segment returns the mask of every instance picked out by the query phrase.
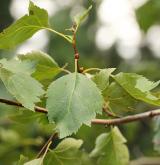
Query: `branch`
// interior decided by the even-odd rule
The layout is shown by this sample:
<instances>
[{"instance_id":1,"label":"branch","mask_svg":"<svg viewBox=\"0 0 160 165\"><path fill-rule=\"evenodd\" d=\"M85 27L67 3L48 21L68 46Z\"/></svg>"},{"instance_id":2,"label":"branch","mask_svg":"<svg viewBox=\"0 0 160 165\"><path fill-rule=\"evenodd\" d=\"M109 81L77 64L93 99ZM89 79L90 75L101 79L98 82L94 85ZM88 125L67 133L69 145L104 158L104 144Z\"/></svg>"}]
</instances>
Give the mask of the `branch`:
<instances>
[{"instance_id":1,"label":"branch","mask_svg":"<svg viewBox=\"0 0 160 165\"><path fill-rule=\"evenodd\" d=\"M92 124L96 124L109 125L118 125L131 122L141 120L148 118L151 118L155 116L159 116L160 114L160 109L156 109L158 110L154 110L146 112L145 112L138 114L128 116L115 119L96 119L92 120Z\"/></svg>"},{"instance_id":2,"label":"branch","mask_svg":"<svg viewBox=\"0 0 160 165\"><path fill-rule=\"evenodd\" d=\"M20 103L13 101L5 99L0 98L0 103L4 103L8 105L11 105L19 107L23 107L24 106ZM44 113L47 114L48 113L47 109L46 109L42 107L35 106L35 111L38 112Z\"/></svg>"},{"instance_id":3,"label":"branch","mask_svg":"<svg viewBox=\"0 0 160 165\"><path fill-rule=\"evenodd\" d=\"M160 116L160 109L155 109L157 110L153 110L146 112L145 112L138 114L128 116L114 119L94 119L90 122L92 122L92 124L109 125L118 125L131 122L141 120L148 118L151 118L156 116ZM22 104L21 104L17 102L5 99L1 99L0 97L0 103L4 103L8 105L18 106L19 107L23 107ZM35 111L38 112L46 114L48 113L47 109L46 109L42 107L35 106Z\"/></svg>"},{"instance_id":4,"label":"branch","mask_svg":"<svg viewBox=\"0 0 160 165\"><path fill-rule=\"evenodd\" d=\"M50 142L51 142L57 138L58 136L58 134L57 133L53 133L44 145L38 154L37 154L36 158L40 158L45 150L47 149L48 144L50 144Z\"/></svg>"}]
</instances>

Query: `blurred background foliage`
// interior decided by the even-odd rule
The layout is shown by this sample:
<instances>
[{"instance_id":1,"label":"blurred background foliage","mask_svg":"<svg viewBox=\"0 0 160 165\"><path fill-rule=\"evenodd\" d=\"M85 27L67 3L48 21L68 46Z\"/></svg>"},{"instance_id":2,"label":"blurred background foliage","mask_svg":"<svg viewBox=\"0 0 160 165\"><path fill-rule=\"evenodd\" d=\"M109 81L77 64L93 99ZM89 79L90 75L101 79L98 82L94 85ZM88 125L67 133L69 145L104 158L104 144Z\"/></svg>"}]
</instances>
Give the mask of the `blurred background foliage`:
<instances>
[{"instance_id":1,"label":"blurred background foliage","mask_svg":"<svg viewBox=\"0 0 160 165\"><path fill-rule=\"evenodd\" d=\"M143 75L152 80L160 80L160 0L101 0L87 1L81 0L77 1L71 0L35 0L34 2L38 5L45 8L49 11L50 19L50 23L53 28L62 32L71 26L73 16L92 4L93 8L88 18L79 29L77 36L77 44L80 55L80 65L85 68L94 67L106 68L111 67L116 67L118 72L135 72ZM20 153L32 158L36 155L46 140L52 132L53 127L43 124L46 120L44 116L38 116L40 123L38 122L37 117L32 114L27 114L28 118L23 118L17 108L0 104L0 165L9 165L19 159ZM158 157L160 149L160 120L158 118L153 120L148 120L124 125L120 127L123 134L127 139L131 157L131 159L137 159L141 157ZM58 36L44 32L37 33L32 39L31 39L24 44L19 46L17 49L8 51L0 51L0 57L11 58L19 53L25 53L32 50L42 50L49 54L62 66L68 62L68 69L74 71L73 51L71 45ZM0 5L0 29L1 31L15 20L27 12L28 0L1 0ZM83 139L84 143L83 148L89 152L93 149L96 137L101 133L108 130L100 126L92 126L91 128L83 126L74 137ZM156 108L143 104L138 104L136 108L132 112L128 112L128 114L138 113ZM6 90L2 83L0 85L0 98L8 98L12 99ZM16 117L12 115L20 115L21 119L17 124Z\"/></svg>"}]
</instances>

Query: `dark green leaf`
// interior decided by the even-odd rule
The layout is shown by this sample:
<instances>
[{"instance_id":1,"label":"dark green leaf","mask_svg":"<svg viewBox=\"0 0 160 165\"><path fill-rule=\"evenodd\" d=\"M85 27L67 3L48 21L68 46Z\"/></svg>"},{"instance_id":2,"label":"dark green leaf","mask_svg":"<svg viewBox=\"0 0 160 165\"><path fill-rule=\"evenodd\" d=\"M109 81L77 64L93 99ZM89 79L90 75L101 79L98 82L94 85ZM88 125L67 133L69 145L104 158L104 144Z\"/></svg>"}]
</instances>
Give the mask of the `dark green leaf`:
<instances>
[{"instance_id":1,"label":"dark green leaf","mask_svg":"<svg viewBox=\"0 0 160 165\"><path fill-rule=\"evenodd\" d=\"M152 25L160 23L160 1L158 0L153 0L151 1L147 1L142 7L138 8L138 10L136 12L137 19L139 24L143 31L144 29L145 33Z\"/></svg>"},{"instance_id":2,"label":"dark green leaf","mask_svg":"<svg viewBox=\"0 0 160 165\"><path fill-rule=\"evenodd\" d=\"M58 79L51 84L48 89L47 94L48 99L47 102L48 116L49 120L52 124L54 121L60 133L60 138L62 138L76 132L80 126L84 123L85 124L90 125L91 120L95 118L96 117L96 113L102 113L103 99L99 90L94 83L83 75L78 73L72 73Z\"/></svg>"}]
</instances>

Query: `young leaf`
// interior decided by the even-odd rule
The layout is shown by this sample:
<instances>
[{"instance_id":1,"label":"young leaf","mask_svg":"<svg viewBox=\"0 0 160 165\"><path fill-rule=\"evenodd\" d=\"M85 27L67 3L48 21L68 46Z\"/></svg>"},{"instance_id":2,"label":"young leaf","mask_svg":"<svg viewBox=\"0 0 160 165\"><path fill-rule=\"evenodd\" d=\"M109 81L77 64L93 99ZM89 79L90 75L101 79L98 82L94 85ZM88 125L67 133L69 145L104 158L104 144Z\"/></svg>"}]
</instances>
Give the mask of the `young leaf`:
<instances>
[{"instance_id":1,"label":"young leaf","mask_svg":"<svg viewBox=\"0 0 160 165\"><path fill-rule=\"evenodd\" d=\"M35 102L36 103L40 101L40 95L41 97L44 93L44 90L42 89L42 85L37 81L31 77L29 75L20 73L14 74L4 69L0 69L0 77L2 80L8 91L25 107L29 109L34 111Z\"/></svg>"},{"instance_id":2,"label":"young leaf","mask_svg":"<svg viewBox=\"0 0 160 165\"><path fill-rule=\"evenodd\" d=\"M42 29L44 29L48 27L48 15L47 11L36 6L30 0L29 9L29 15L26 15L21 18L1 33L0 34L0 49L8 49L13 48L24 41L31 37L32 37L33 34Z\"/></svg>"},{"instance_id":3,"label":"young leaf","mask_svg":"<svg viewBox=\"0 0 160 165\"><path fill-rule=\"evenodd\" d=\"M71 138L66 138L68 139L64 139L54 150L50 150L47 154L44 160L44 164L47 165L53 164L58 165L63 165L61 164L68 165L74 164L81 165L80 155L80 151L78 150L81 146L83 142L81 141L83 140L78 140Z\"/></svg>"},{"instance_id":4,"label":"young leaf","mask_svg":"<svg viewBox=\"0 0 160 165\"><path fill-rule=\"evenodd\" d=\"M52 58L47 54L40 51L39 52L37 51L33 51L33 52L25 54L26 55L19 55L18 58L23 61L24 61L24 62L29 60L34 62L38 65L36 65L36 69L34 73L31 75L43 84L46 84L46 82L50 83L53 79L61 70L57 63L55 62L53 58Z\"/></svg>"},{"instance_id":5,"label":"young leaf","mask_svg":"<svg viewBox=\"0 0 160 165\"><path fill-rule=\"evenodd\" d=\"M1 67L0 68L6 69L7 70L13 73L22 73L30 75L35 71L35 62L26 60L27 61L22 62L18 60L14 59L11 60L1 59L0 62Z\"/></svg>"},{"instance_id":6,"label":"young leaf","mask_svg":"<svg viewBox=\"0 0 160 165\"><path fill-rule=\"evenodd\" d=\"M114 76L113 77L118 84L123 88L133 97L138 100L139 100L143 101L152 105L160 106L160 99L155 96L151 94L150 90L151 90L158 86L160 82L160 81L156 82L152 82L147 79L144 77L140 75L133 73L120 73Z\"/></svg>"},{"instance_id":7,"label":"young leaf","mask_svg":"<svg viewBox=\"0 0 160 165\"><path fill-rule=\"evenodd\" d=\"M83 12L83 13L76 15L74 19L76 26L76 31L80 25L85 19L88 15L91 9L92 9L92 5L90 6L88 6L90 7Z\"/></svg>"},{"instance_id":8,"label":"young leaf","mask_svg":"<svg viewBox=\"0 0 160 165\"><path fill-rule=\"evenodd\" d=\"M99 136L96 141L96 145L94 149L89 156L97 158L97 165L106 165L107 162L107 165L128 165L129 163L129 155L128 150L125 144L123 143L126 143L126 140L120 132L118 128L116 127L113 127L109 133L104 133Z\"/></svg>"},{"instance_id":9,"label":"young leaf","mask_svg":"<svg viewBox=\"0 0 160 165\"><path fill-rule=\"evenodd\" d=\"M100 73L94 74L96 75L92 77L92 79L96 84L98 88L102 91L106 89L109 85L109 78L111 74L115 69L116 68L107 68L109 69L104 69L99 72Z\"/></svg>"},{"instance_id":10,"label":"young leaf","mask_svg":"<svg viewBox=\"0 0 160 165\"><path fill-rule=\"evenodd\" d=\"M62 138L72 134L73 132L74 134L83 123L88 125L91 121L91 119L95 118L97 112L98 113L102 113L103 99L99 90L94 83L83 75L78 73L73 73L62 77L53 82L49 87L47 94L48 99L47 100L48 118L51 123L55 122L56 125L59 130L60 134L60 138Z\"/></svg>"},{"instance_id":11,"label":"young leaf","mask_svg":"<svg viewBox=\"0 0 160 165\"><path fill-rule=\"evenodd\" d=\"M112 82L107 89L103 92L104 94L105 100L108 104L109 108L114 112L119 114L123 114L121 113L129 111L133 110L135 105L136 105L137 101L137 100L130 96L121 86L114 82Z\"/></svg>"}]
</instances>

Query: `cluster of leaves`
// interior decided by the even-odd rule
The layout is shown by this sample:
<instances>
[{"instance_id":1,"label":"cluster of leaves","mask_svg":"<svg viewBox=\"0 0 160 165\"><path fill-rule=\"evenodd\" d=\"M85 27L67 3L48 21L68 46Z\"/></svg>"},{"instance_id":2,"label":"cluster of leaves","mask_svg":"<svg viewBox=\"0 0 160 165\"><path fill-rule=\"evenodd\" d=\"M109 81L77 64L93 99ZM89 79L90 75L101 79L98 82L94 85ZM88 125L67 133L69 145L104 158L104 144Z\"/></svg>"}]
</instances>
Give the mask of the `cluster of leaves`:
<instances>
[{"instance_id":1,"label":"cluster of leaves","mask_svg":"<svg viewBox=\"0 0 160 165\"><path fill-rule=\"evenodd\" d=\"M50 56L42 52L33 52L35 51L23 55L19 55L15 58L10 60L2 59L0 61L0 78L8 91L16 100L24 106L25 110L35 111L35 106L38 104L45 106L48 111L47 118L48 116L47 122L53 124L53 129L59 132L59 137L63 138L76 133L83 123L84 124L90 126L92 119L95 119L97 114L102 114L102 109L106 108L113 113L117 114L134 109L135 104L140 101L156 106L160 106L160 99L159 95L155 95L151 90L158 86L160 82L152 82L140 75L133 73L123 73L113 74L115 68L101 69L95 74L90 74L86 73L87 70L82 73L75 72L65 75L59 78L56 76L64 71ZM25 163L26 165L35 164L50 164L50 162L57 164L78 164L93 164L92 160L101 165L108 163L108 165L116 164L123 165L128 164L129 160L129 155L128 150L124 143L127 141L124 138L117 127L112 127L108 133L101 134L97 139L95 147L89 155L79 149L83 141L70 138L65 139L53 150L49 150L49 152L44 154L43 157L27 162L27 158L22 156L17 164L21 165ZM29 14L24 16L9 27L0 34L0 48L5 49L12 48L16 46L31 37L35 33L40 30L45 29L55 33L72 43L72 36L60 33L50 28L48 21L48 16L47 11L36 6L30 1L29 10ZM91 8L91 7L83 13L83 15L76 17L76 30ZM26 114L25 112L20 116L16 116L16 120L20 120L23 115L28 116L33 115L35 119L40 117L32 113Z\"/></svg>"}]
</instances>

